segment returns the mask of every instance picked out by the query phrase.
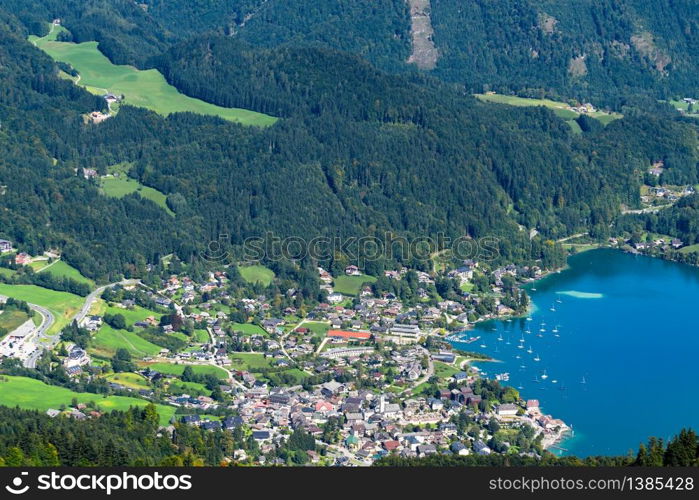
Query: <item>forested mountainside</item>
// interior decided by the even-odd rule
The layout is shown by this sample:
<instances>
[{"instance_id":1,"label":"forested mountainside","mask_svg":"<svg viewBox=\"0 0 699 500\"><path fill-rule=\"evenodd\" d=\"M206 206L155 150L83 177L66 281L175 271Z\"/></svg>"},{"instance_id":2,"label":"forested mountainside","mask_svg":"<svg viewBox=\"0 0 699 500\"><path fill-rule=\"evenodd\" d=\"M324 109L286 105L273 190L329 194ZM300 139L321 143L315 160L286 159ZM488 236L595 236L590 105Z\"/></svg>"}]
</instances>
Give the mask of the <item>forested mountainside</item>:
<instances>
[{"instance_id":1,"label":"forested mountainside","mask_svg":"<svg viewBox=\"0 0 699 500\"><path fill-rule=\"evenodd\" d=\"M0 104L1 136L0 184L3 188L2 236L17 242L23 250L36 253L51 247L62 248L65 259L90 277L107 280L121 273L136 275L159 255L174 252L187 261L224 233L236 244L269 231L280 236L361 235L392 231L402 235L499 236L503 260L524 261L548 256L548 239L592 228L593 234L604 236L622 204L637 206L641 179L652 161L665 160L666 174L682 182L697 182L697 126L680 118L636 112L605 127L589 127L580 135L545 108L517 108L481 103L456 88L419 75L390 75L357 56L314 46L262 48L225 36L197 36L160 52L157 41L170 40L170 33L156 30L141 38L141 32L151 21L146 10L117 1L114 8L100 0L61 3L45 0L34 10L3 0L2 61ZM33 30L47 31L42 20L64 15L68 38L84 40L91 19L111 20L90 36L118 38L116 61L143 53L182 92L214 103L268 112L283 119L267 129L238 126L215 118L179 113L167 118L125 105L115 117L97 126L85 122L82 115L104 106L103 102L58 76L58 69L45 54L25 40ZM104 175L108 166L124 162L132 164L130 175L165 194L174 216L134 193L118 200L101 196L96 181L82 178L82 169L91 168ZM530 241L532 227L542 235Z\"/></svg>"},{"instance_id":2,"label":"forested mountainside","mask_svg":"<svg viewBox=\"0 0 699 500\"><path fill-rule=\"evenodd\" d=\"M462 85L470 92L495 91L591 101L595 104L620 108L632 95L656 98L699 95L699 81L695 69L699 63L699 4L692 0L539 0L430 0L428 11L434 31L432 38L438 53L437 67L427 73L444 80ZM33 32L40 32L47 18L62 17L76 41L99 40L103 51L113 62L147 66L149 58L162 52L173 43L209 32L236 38L261 47L325 47L359 55L381 69L396 72L417 72L415 65L407 62L411 53L411 21L408 0L329 0L309 4L302 0L128 0L4 0L0 3L11 11Z\"/></svg>"},{"instance_id":3,"label":"forested mountainside","mask_svg":"<svg viewBox=\"0 0 699 500\"><path fill-rule=\"evenodd\" d=\"M432 74L445 80L462 84L471 92L490 90L591 100L599 105L620 106L633 94L661 97L699 94L699 82L695 69L699 61L699 4L692 0L493 0L430 0L429 10L439 60ZM177 0L143 0L147 13L174 32L211 30L267 47L278 46L322 45L358 54L385 70L411 71L412 65L406 64L411 48L409 2L405 0L359 1L348 2L332 0L309 5L301 0L215 0L192 2Z\"/></svg>"}]
</instances>

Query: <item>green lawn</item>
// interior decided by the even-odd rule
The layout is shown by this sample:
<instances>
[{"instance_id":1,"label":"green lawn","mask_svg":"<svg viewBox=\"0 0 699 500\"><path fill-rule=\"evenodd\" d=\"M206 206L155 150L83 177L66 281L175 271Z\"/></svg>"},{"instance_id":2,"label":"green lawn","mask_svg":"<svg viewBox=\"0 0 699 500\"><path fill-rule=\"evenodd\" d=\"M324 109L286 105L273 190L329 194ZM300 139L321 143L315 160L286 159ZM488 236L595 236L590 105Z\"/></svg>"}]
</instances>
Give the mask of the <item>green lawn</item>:
<instances>
[{"instance_id":1,"label":"green lawn","mask_svg":"<svg viewBox=\"0 0 699 500\"><path fill-rule=\"evenodd\" d=\"M133 193L138 193L142 198L150 200L170 214L174 216L174 212L166 205L166 195L155 189L141 184L137 180L123 176L119 177L105 177L101 179L101 191L104 195L115 198L120 198Z\"/></svg>"},{"instance_id":2,"label":"green lawn","mask_svg":"<svg viewBox=\"0 0 699 500\"><path fill-rule=\"evenodd\" d=\"M136 305L131 308L123 308L115 306L108 306L105 310L104 314L120 314L124 316L127 325L132 326L137 322L145 320L147 318L152 316L159 320L162 316L162 313L155 312Z\"/></svg>"},{"instance_id":3,"label":"green lawn","mask_svg":"<svg viewBox=\"0 0 699 500\"><path fill-rule=\"evenodd\" d=\"M250 336L255 335L268 336L267 332L261 327L257 325L249 323L233 323L231 326L234 331L238 331L244 334Z\"/></svg>"},{"instance_id":4,"label":"green lawn","mask_svg":"<svg viewBox=\"0 0 699 500\"><path fill-rule=\"evenodd\" d=\"M352 276L343 275L335 279L333 285L334 291L346 295L354 296L359 294L363 285L367 283L372 283L376 281L376 278L368 275Z\"/></svg>"},{"instance_id":5,"label":"green lawn","mask_svg":"<svg viewBox=\"0 0 699 500\"><path fill-rule=\"evenodd\" d=\"M262 354L256 353L248 353L241 352L237 353L232 353L230 357L232 361L232 369L253 372L272 367L272 358L265 358Z\"/></svg>"},{"instance_id":6,"label":"green lawn","mask_svg":"<svg viewBox=\"0 0 699 500\"><path fill-rule=\"evenodd\" d=\"M132 406L145 406L149 402L141 399L119 396L109 396L105 398L101 395L89 393L78 393L62 387L47 385L40 381L31 378L10 376L4 377L0 383L0 405L45 411L51 408L58 410L61 405L69 406L74 397L81 403L94 402L103 411L119 410L123 411ZM163 405L156 405L160 416L161 425L167 425L170 419L174 414L176 408Z\"/></svg>"},{"instance_id":7,"label":"green lawn","mask_svg":"<svg viewBox=\"0 0 699 500\"><path fill-rule=\"evenodd\" d=\"M209 343L211 340L210 336L206 330L195 330L193 338L193 340L199 343Z\"/></svg>"},{"instance_id":8,"label":"green lawn","mask_svg":"<svg viewBox=\"0 0 699 500\"><path fill-rule=\"evenodd\" d=\"M274 272L272 270L260 265L239 267L238 269L241 275L247 282L252 283L259 282L266 286L270 285L275 276Z\"/></svg>"},{"instance_id":9,"label":"green lawn","mask_svg":"<svg viewBox=\"0 0 699 500\"><path fill-rule=\"evenodd\" d=\"M55 60L70 64L80 75L79 85L83 86L89 91L100 95L110 92L116 95L125 95L125 104L146 108L166 116L176 112L189 112L217 116L227 120L249 125L266 126L273 124L277 119L267 115L244 109L220 107L185 95L168 83L160 72L154 69L140 70L132 66L115 65L99 51L97 42L71 43L54 41L58 32L65 29L56 26L48 37L40 38L30 35L29 40L43 50Z\"/></svg>"},{"instance_id":10,"label":"green lawn","mask_svg":"<svg viewBox=\"0 0 699 500\"><path fill-rule=\"evenodd\" d=\"M113 373L115 374L110 374L104 377L108 382L116 383L129 388L137 390L147 389L151 386L145 377L135 373Z\"/></svg>"},{"instance_id":11,"label":"green lawn","mask_svg":"<svg viewBox=\"0 0 699 500\"><path fill-rule=\"evenodd\" d=\"M178 376L182 375L186 366L190 366L195 374L212 374L221 379L227 379L228 377L226 371L218 367L211 365L189 365L169 363L152 363L147 365L146 367L164 374L169 374Z\"/></svg>"},{"instance_id":12,"label":"green lawn","mask_svg":"<svg viewBox=\"0 0 699 500\"><path fill-rule=\"evenodd\" d=\"M699 252L699 244L696 244L692 245L686 246L680 249L679 252L684 254L696 252Z\"/></svg>"},{"instance_id":13,"label":"green lawn","mask_svg":"<svg viewBox=\"0 0 699 500\"><path fill-rule=\"evenodd\" d=\"M104 323L93 339L91 346L91 350L100 355L110 357L114 355L118 348L124 348L128 350L133 357L141 358L158 354L162 348L142 338L135 333L124 330L116 330Z\"/></svg>"},{"instance_id":14,"label":"green lawn","mask_svg":"<svg viewBox=\"0 0 699 500\"><path fill-rule=\"evenodd\" d=\"M16 274L16 271L9 269L0 267L0 276L9 278Z\"/></svg>"},{"instance_id":15,"label":"green lawn","mask_svg":"<svg viewBox=\"0 0 699 500\"><path fill-rule=\"evenodd\" d=\"M92 287L96 284L90 279L84 276L76 269L69 264L62 260L60 260L39 269L38 272L46 272L58 277L63 277L72 279L81 283L85 283Z\"/></svg>"},{"instance_id":16,"label":"green lawn","mask_svg":"<svg viewBox=\"0 0 699 500\"><path fill-rule=\"evenodd\" d=\"M516 96L497 94L476 94L475 97L483 101L510 105L515 106L543 106L552 109L556 115L565 120L573 120L579 116L579 113L569 110L566 103L545 99L524 98ZM589 116L599 120L605 125L616 119L622 118L622 115L617 113L608 113L601 111L589 112ZM579 127L572 129L578 131Z\"/></svg>"},{"instance_id":17,"label":"green lawn","mask_svg":"<svg viewBox=\"0 0 699 500\"><path fill-rule=\"evenodd\" d=\"M29 316L25 312L17 310L12 309L6 310L0 313L0 328L4 328L7 332L11 332L20 326L28 320Z\"/></svg>"},{"instance_id":18,"label":"green lawn","mask_svg":"<svg viewBox=\"0 0 699 500\"><path fill-rule=\"evenodd\" d=\"M457 367L438 361L434 361L435 372L435 376L442 378L448 378L452 376L461 370Z\"/></svg>"},{"instance_id":19,"label":"green lawn","mask_svg":"<svg viewBox=\"0 0 699 500\"><path fill-rule=\"evenodd\" d=\"M212 393L202 384L191 382L185 382L175 379L175 381L169 384L167 389L168 393L175 395L188 394L192 396L205 395L209 395Z\"/></svg>"},{"instance_id":20,"label":"green lawn","mask_svg":"<svg viewBox=\"0 0 699 500\"><path fill-rule=\"evenodd\" d=\"M44 307L52 312L55 318L55 322L48 333L57 333L65 326L70 323L84 302L84 298L65 292L60 292L47 289L33 285L12 285L0 283L0 294L11 297Z\"/></svg>"},{"instance_id":21,"label":"green lawn","mask_svg":"<svg viewBox=\"0 0 699 500\"><path fill-rule=\"evenodd\" d=\"M302 328L304 327L308 329L312 332L314 336L322 338L326 336L327 332L330 328L330 326L328 323L320 322L314 322L308 321L303 323Z\"/></svg>"}]
</instances>

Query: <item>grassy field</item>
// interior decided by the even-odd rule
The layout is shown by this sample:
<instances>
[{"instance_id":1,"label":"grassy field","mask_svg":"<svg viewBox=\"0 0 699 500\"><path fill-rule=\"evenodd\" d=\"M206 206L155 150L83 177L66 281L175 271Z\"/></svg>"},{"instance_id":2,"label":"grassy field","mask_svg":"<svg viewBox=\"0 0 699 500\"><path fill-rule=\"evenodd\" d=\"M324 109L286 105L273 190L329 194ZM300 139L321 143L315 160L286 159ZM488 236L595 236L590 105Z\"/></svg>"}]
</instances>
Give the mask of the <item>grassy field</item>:
<instances>
[{"instance_id":1,"label":"grassy field","mask_svg":"<svg viewBox=\"0 0 699 500\"><path fill-rule=\"evenodd\" d=\"M333 285L334 291L346 295L354 296L359 294L363 285L367 283L372 283L376 281L375 277L366 275L352 276L343 275L335 279Z\"/></svg>"},{"instance_id":2,"label":"grassy field","mask_svg":"<svg viewBox=\"0 0 699 500\"><path fill-rule=\"evenodd\" d=\"M10 269L4 268L0 268L0 276L6 277L9 278L16 274L16 271Z\"/></svg>"},{"instance_id":3,"label":"grassy field","mask_svg":"<svg viewBox=\"0 0 699 500\"><path fill-rule=\"evenodd\" d=\"M104 314L121 314L125 319L127 325L132 326L137 322L142 321L151 316L159 320L162 316L162 313L155 312L136 305L128 309L115 306L109 306L104 310Z\"/></svg>"},{"instance_id":4,"label":"grassy field","mask_svg":"<svg viewBox=\"0 0 699 500\"><path fill-rule=\"evenodd\" d=\"M65 292L60 292L47 289L33 285L11 285L0 283L0 294L11 297L44 307L52 312L55 318L55 322L48 333L57 333L71 321L84 302L83 298L76 295Z\"/></svg>"},{"instance_id":5,"label":"grassy field","mask_svg":"<svg viewBox=\"0 0 699 500\"><path fill-rule=\"evenodd\" d=\"M65 388L47 385L40 381L24 377L4 377L8 380L0 381L0 404L11 407L19 406L21 408L45 411L51 408L59 409L61 405L69 406L74 397L81 403L93 402L103 411L119 410L123 411L132 406L145 406L149 402L141 399L119 396L105 396L89 393L77 393ZM161 425L167 425L170 419L174 415L175 407L156 405L160 416Z\"/></svg>"},{"instance_id":6,"label":"grassy field","mask_svg":"<svg viewBox=\"0 0 699 500\"><path fill-rule=\"evenodd\" d=\"M166 195L153 188L143 185L134 179L126 177L105 177L101 179L101 191L104 195L115 198L120 198L133 193L138 193L142 198L150 200L170 214L174 216L174 212L166 205Z\"/></svg>"},{"instance_id":7,"label":"grassy field","mask_svg":"<svg viewBox=\"0 0 699 500\"><path fill-rule=\"evenodd\" d=\"M435 372L435 376L442 378L448 378L452 376L456 373L460 371L457 367L439 361L435 361L434 364Z\"/></svg>"},{"instance_id":8,"label":"grassy field","mask_svg":"<svg viewBox=\"0 0 699 500\"><path fill-rule=\"evenodd\" d=\"M256 353L247 353L242 352L238 353L234 353L230 355L233 369L238 370L254 372L263 369L272 367L271 362L271 358L265 358L262 354Z\"/></svg>"},{"instance_id":9,"label":"grassy field","mask_svg":"<svg viewBox=\"0 0 699 500\"><path fill-rule=\"evenodd\" d=\"M218 367L211 365L189 365L169 363L153 363L147 364L148 368L164 374L169 374L177 376L182 375L186 366L190 366L195 374L212 374L221 379L227 379L228 377L226 371Z\"/></svg>"},{"instance_id":10,"label":"grassy field","mask_svg":"<svg viewBox=\"0 0 699 500\"><path fill-rule=\"evenodd\" d=\"M322 338L326 336L327 332L330 328L330 325L328 323L320 322L315 322L307 321L301 326L307 328L312 332L314 336Z\"/></svg>"},{"instance_id":11,"label":"grassy field","mask_svg":"<svg viewBox=\"0 0 699 500\"><path fill-rule=\"evenodd\" d=\"M233 323L232 326L233 330L241 332L245 335L251 335L249 336L255 335L268 336L267 332L264 329L257 325L249 323Z\"/></svg>"},{"instance_id":12,"label":"grassy field","mask_svg":"<svg viewBox=\"0 0 699 500\"><path fill-rule=\"evenodd\" d=\"M115 373L103 377L109 382L116 383L128 388L136 390L147 389L151 386L144 377L135 373Z\"/></svg>"},{"instance_id":13,"label":"grassy field","mask_svg":"<svg viewBox=\"0 0 699 500\"><path fill-rule=\"evenodd\" d=\"M60 260L39 269L38 272L46 272L58 277L63 277L72 279L79 282L88 284L89 286L94 287L95 283L90 279L84 276L76 269L69 264L62 260Z\"/></svg>"},{"instance_id":14,"label":"grassy field","mask_svg":"<svg viewBox=\"0 0 699 500\"><path fill-rule=\"evenodd\" d=\"M266 126L274 124L277 118L245 109L220 107L182 94L167 82L161 73L155 69L141 70L131 66L115 65L99 51L97 42L71 43L56 41L56 35L65 28L55 26L51 33L42 39L31 35L29 40L49 55L55 60L70 64L80 75L79 85L96 94L102 95L108 92L126 97L123 103L149 109L165 116L177 112L190 112L215 116L231 121L247 125Z\"/></svg>"},{"instance_id":15,"label":"grassy field","mask_svg":"<svg viewBox=\"0 0 699 500\"><path fill-rule=\"evenodd\" d=\"M128 350L133 357L141 358L158 354L162 348L142 338L135 333L129 332L125 330L116 330L105 324L100 329L95 336L90 350L101 356L111 357L115 354L118 348L124 348Z\"/></svg>"},{"instance_id":16,"label":"grassy field","mask_svg":"<svg viewBox=\"0 0 699 500\"><path fill-rule=\"evenodd\" d=\"M699 252L699 244L695 244L693 245L685 246L678 251L681 253L686 254L695 252Z\"/></svg>"},{"instance_id":17,"label":"grassy field","mask_svg":"<svg viewBox=\"0 0 699 500\"><path fill-rule=\"evenodd\" d=\"M0 328L4 328L7 332L11 332L20 326L28 320L29 316L25 312L17 310L11 309L13 310L7 310L0 313Z\"/></svg>"},{"instance_id":18,"label":"grassy field","mask_svg":"<svg viewBox=\"0 0 699 500\"><path fill-rule=\"evenodd\" d=\"M684 111L689 117L699 118L699 104L694 104L692 108L692 112L690 113L688 112L689 108L689 103L681 100L670 100L669 103L671 105L676 109L680 109Z\"/></svg>"},{"instance_id":19,"label":"grassy field","mask_svg":"<svg viewBox=\"0 0 699 500\"><path fill-rule=\"evenodd\" d=\"M543 106L552 109L557 116L567 121L573 120L581 114L566 108L568 108L568 104L546 99L537 99L498 94L476 94L477 98L483 101L510 105L515 106ZM616 119L622 118L622 115L617 113L608 113L601 111L597 111L587 114L591 117L597 119L605 125Z\"/></svg>"},{"instance_id":20,"label":"grassy field","mask_svg":"<svg viewBox=\"0 0 699 500\"><path fill-rule=\"evenodd\" d=\"M274 278L275 274L272 270L260 265L255 265L251 266L239 267L238 269L243 279L250 283L260 282L265 286L269 286Z\"/></svg>"}]
</instances>

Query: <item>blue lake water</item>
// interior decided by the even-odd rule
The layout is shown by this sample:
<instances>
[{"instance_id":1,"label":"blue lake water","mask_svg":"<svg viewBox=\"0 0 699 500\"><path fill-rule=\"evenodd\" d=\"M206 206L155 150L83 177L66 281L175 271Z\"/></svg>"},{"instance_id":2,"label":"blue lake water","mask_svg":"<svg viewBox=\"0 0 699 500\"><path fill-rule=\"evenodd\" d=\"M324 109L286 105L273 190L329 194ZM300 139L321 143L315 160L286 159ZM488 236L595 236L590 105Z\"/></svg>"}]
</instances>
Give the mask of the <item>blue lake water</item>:
<instances>
[{"instance_id":1,"label":"blue lake water","mask_svg":"<svg viewBox=\"0 0 699 500\"><path fill-rule=\"evenodd\" d=\"M482 363L478 366L492 377L497 373L509 372L510 380L504 384L519 388L524 399L539 399L543 411L563 420L574 428L574 436L561 444L569 453L581 456L624 454L652 435L667 439L684 427L699 428L699 364L697 360L699 352L699 268L602 248L570 257L568 270L548 276L528 288L535 307L530 320L494 321L478 324L473 331L462 334L465 338L481 335L481 340L468 344L453 342L455 348L486 353L502 363Z\"/></svg>"}]
</instances>

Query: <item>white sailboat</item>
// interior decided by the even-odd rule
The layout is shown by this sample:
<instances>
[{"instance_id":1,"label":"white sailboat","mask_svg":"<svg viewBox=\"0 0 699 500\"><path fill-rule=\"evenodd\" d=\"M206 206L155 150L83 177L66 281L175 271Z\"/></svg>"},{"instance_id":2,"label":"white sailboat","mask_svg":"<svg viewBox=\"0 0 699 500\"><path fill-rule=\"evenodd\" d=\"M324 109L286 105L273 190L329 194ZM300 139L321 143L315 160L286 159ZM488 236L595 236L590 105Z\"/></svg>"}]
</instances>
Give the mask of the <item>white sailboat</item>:
<instances>
[{"instance_id":1,"label":"white sailboat","mask_svg":"<svg viewBox=\"0 0 699 500\"><path fill-rule=\"evenodd\" d=\"M546 370L544 370L541 376L542 381L543 380L546 380L548 377L548 373L547 375Z\"/></svg>"},{"instance_id":2,"label":"white sailboat","mask_svg":"<svg viewBox=\"0 0 699 500\"><path fill-rule=\"evenodd\" d=\"M532 354L533 352L532 348L531 347L530 345L528 349L527 348L527 353Z\"/></svg>"},{"instance_id":3,"label":"white sailboat","mask_svg":"<svg viewBox=\"0 0 699 500\"><path fill-rule=\"evenodd\" d=\"M533 361L539 362L540 360L540 358L538 354L533 358L535 360Z\"/></svg>"}]
</instances>

